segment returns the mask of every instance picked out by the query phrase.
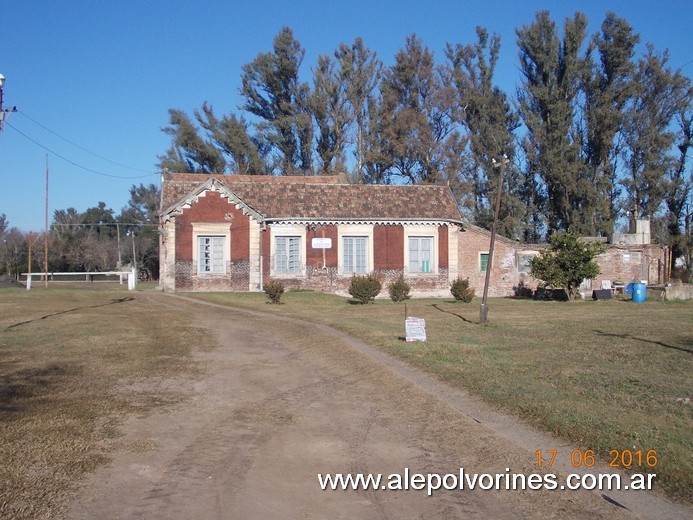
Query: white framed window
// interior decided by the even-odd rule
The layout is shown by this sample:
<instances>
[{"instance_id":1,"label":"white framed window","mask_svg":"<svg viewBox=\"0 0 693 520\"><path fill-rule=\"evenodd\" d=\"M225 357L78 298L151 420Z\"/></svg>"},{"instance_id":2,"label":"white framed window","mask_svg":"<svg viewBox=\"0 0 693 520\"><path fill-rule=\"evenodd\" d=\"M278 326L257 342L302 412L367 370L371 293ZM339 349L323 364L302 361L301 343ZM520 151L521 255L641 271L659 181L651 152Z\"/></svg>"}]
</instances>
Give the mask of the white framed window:
<instances>
[{"instance_id":1,"label":"white framed window","mask_svg":"<svg viewBox=\"0 0 693 520\"><path fill-rule=\"evenodd\" d=\"M305 268L306 260L306 229L305 225L295 224L275 224L270 227L271 232L270 251L270 275L284 277L299 277L306 274Z\"/></svg>"},{"instance_id":2,"label":"white framed window","mask_svg":"<svg viewBox=\"0 0 693 520\"><path fill-rule=\"evenodd\" d=\"M355 273L370 273L374 268L374 226L371 224L354 224L349 223L338 225L338 274L351 275Z\"/></svg>"},{"instance_id":3,"label":"white framed window","mask_svg":"<svg viewBox=\"0 0 693 520\"><path fill-rule=\"evenodd\" d=\"M277 236L275 239L274 269L276 273L295 274L301 272L301 236Z\"/></svg>"},{"instance_id":4,"label":"white framed window","mask_svg":"<svg viewBox=\"0 0 693 520\"><path fill-rule=\"evenodd\" d=\"M192 223L193 233L192 251L193 263L196 269L196 274L201 275L222 275L227 274L228 268L227 264L230 258L231 242L230 224L226 223Z\"/></svg>"},{"instance_id":5,"label":"white framed window","mask_svg":"<svg viewBox=\"0 0 693 520\"><path fill-rule=\"evenodd\" d=\"M433 272L433 251L434 239L430 236L419 236L415 237L411 236L408 239L408 248L409 256L408 269L410 273L429 273Z\"/></svg>"},{"instance_id":6,"label":"white framed window","mask_svg":"<svg viewBox=\"0 0 693 520\"><path fill-rule=\"evenodd\" d=\"M222 236L210 236L202 235L197 237L198 256L197 254L198 261L197 270L198 274L225 274L226 268L225 253L226 237Z\"/></svg>"},{"instance_id":7,"label":"white framed window","mask_svg":"<svg viewBox=\"0 0 693 520\"><path fill-rule=\"evenodd\" d=\"M404 224L404 267L406 272L412 274L424 274L437 273L438 265L438 226L429 224Z\"/></svg>"},{"instance_id":8,"label":"white framed window","mask_svg":"<svg viewBox=\"0 0 693 520\"><path fill-rule=\"evenodd\" d=\"M368 236L344 236L342 239L342 263L344 273L369 273L368 250Z\"/></svg>"}]
</instances>

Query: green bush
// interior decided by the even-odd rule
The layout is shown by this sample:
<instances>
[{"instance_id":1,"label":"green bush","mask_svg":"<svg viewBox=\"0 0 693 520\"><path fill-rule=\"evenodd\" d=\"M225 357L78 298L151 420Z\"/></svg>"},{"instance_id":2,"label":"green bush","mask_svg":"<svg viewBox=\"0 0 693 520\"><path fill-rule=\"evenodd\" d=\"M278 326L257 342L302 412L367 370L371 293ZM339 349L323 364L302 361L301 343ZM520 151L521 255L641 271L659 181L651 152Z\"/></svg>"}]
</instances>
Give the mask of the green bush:
<instances>
[{"instance_id":1,"label":"green bush","mask_svg":"<svg viewBox=\"0 0 693 520\"><path fill-rule=\"evenodd\" d=\"M363 304L373 300L380 292L382 288L382 284L373 272L367 275L354 275L351 280L350 286L348 291L350 295L359 301Z\"/></svg>"},{"instance_id":2,"label":"green bush","mask_svg":"<svg viewBox=\"0 0 693 520\"><path fill-rule=\"evenodd\" d=\"M398 302L410 299L410 292L411 288L409 284L406 282L402 273L400 273L397 279L394 280L388 287L389 292L391 300L395 302Z\"/></svg>"},{"instance_id":3,"label":"green bush","mask_svg":"<svg viewBox=\"0 0 693 520\"><path fill-rule=\"evenodd\" d=\"M467 303L471 302L475 294L475 289L469 287L469 278L463 279L458 277L457 279L452 282L450 290L456 301L461 301Z\"/></svg>"},{"instance_id":4,"label":"green bush","mask_svg":"<svg viewBox=\"0 0 693 520\"><path fill-rule=\"evenodd\" d=\"M267 295L270 303L275 304L279 304L281 299L282 294L284 293L285 289L284 285L280 281L274 280L269 280L263 284L263 290Z\"/></svg>"}]
</instances>

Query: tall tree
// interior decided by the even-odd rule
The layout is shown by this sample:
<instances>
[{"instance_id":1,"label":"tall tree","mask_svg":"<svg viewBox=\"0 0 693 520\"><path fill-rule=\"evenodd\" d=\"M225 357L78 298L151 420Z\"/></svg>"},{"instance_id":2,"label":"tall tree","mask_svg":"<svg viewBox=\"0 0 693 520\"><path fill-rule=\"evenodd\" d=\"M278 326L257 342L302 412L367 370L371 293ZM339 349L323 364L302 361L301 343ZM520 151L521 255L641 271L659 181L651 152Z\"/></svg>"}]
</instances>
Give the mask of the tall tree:
<instances>
[{"instance_id":1,"label":"tall tree","mask_svg":"<svg viewBox=\"0 0 693 520\"><path fill-rule=\"evenodd\" d=\"M312 172L312 147L313 133L312 120L308 104L310 90L309 85L299 80L299 71L305 52L290 28L284 27L274 39L272 52L259 54L252 62L243 66L241 94L245 99L244 109L261 119L256 126L259 135L277 156L274 170L287 175Z\"/></svg>"},{"instance_id":2,"label":"tall tree","mask_svg":"<svg viewBox=\"0 0 693 520\"><path fill-rule=\"evenodd\" d=\"M578 54L585 38L586 19L580 12L565 20L562 41L558 36L556 26L546 11L541 11L536 16L534 23L517 30L517 40L520 51L520 67L524 82L517 93L520 113L528 132L528 138L525 142L525 153L528 159L527 165L534 167L546 186L547 194L546 218L549 232L568 229L577 222L580 209L575 207L579 197L577 183L580 167L580 152L574 130L574 111L577 102L579 83L584 63Z\"/></svg>"},{"instance_id":3,"label":"tall tree","mask_svg":"<svg viewBox=\"0 0 693 520\"><path fill-rule=\"evenodd\" d=\"M648 44L646 54L638 62L634 78L635 92L634 99L626 111L623 135L625 146L623 154L625 159L627 174L622 181L626 191L625 207L637 218L655 217L666 197L666 173L676 168L676 161L672 151L675 141L675 134L671 128L671 124L679 109L680 104L684 96L682 91L689 87L679 71L674 72L667 66L668 52L658 53Z\"/></svg>"},{"instance_id":4,"label":"tall tree","mask_svg":"<svg viewBox=\"0 0 693 520\"><path fill-rule=\"evenodd\" d=\"M233 114L226 115L219 119L215 116L212 106L204 102L200 111L195 110L195 116L201 127L207 132L208 142L215 146L223 155L228 173L235 174L255 175L268 173L268 168L264 157L267 152L267 147L263 147L256 138L250 135L248 131L248 124L242 117L240 118Z\"/></svg>"},{"instance_id":5,"label":"tall tree","mask_svg":"<svg viewBox=\"0 0 693 520\"><path fill-rule=\"evenodd\" d=\"M491 226L498 185L499 169L494 167L494 163L504 155L510 159L503 187L498 229L502 235L514 237L518 235L522 209L516 194L517 184L516 179L517 173L513 163L515 155L514 132L519 127L519 117L510 105L506 95L501 89L493 85L493 78L500 51L500 37L495 34L490 37L486 29L477 26L477 43L473 45L448 45L446 49L459 99L461 120L467 128L471 155L471 164L463 173L462 187L473 194L473 199L466 202L474 205L467 208L473 222L487 228Z\"/></svg>"},{"instance_id":6,"label":"tall tree","mask_svg":"<svg viewBox=\"0 0 693 520\"><path fill-rule=\"evenodd\" d=\"M450 81L442 69L435 66L433 54L415 34L406 38L405 48L397 53L394 65L385 71L381 86L383 113L385 125L383 134L387 144L387 152L393 155L393 173L411 183L436 182L442 174L444 156L443 149L445 141L456 126L453 119L454 94Z\"/></svg>"},{"instance_id":7,"label":"tall tree","mask_svg":"<svg viewBox=\"0 0 693 520\"><path fill-rule=\"evenodd\" d=\"M345 150L347 142L347 128L353 118L347 97L347 78L344 71L328 56L322 56L318 57L318 64L314 72L314 89L310 99L310 107L317 127L316 150L319 162L318 172L322 174L329 174L337 172L346 172Z\"/></svg>"},{"instance_id":8,"label":"tall tree","mask_svg":"<svg viewBox=\"0 0 693 520\"><path fill-rule=\"evenodd\" d=\"M584 100L582 130L582 146L585 165L580 180L579 189L582 195L579 227L585 234L607 236L612 233L619 208L617 202L619 191L616 162L617 158L616 136L622 128L624 108L634 94L634 84L632 76L634 69L633 54L639 37L625 19L617 17L614 13L608 13L601 27L601 32L594 35L588 48L583 82Z\"/></svg>"},{"instance_id":9,"label":"tall tree","mask_svg":"<svg viewBox=\"0 0 693 520\"><path fill-rule=\"evenodd\" d=\"M169 109L170 126L163 128L164 132L172 137L172 145L165 155L159 157L159 168L177 172L204 173L208 174L225 172L226 162L220 150L207 140L203 138L195 124L184 112L176 109Z\"/></svg>"},{"instance_id":10,"label":"tall tree","mask_svg":"<svg viewBox=\"0 0 693 520\"><path fill-rule=\"evenodd\" d=\"M346 83L346 97L352 109L352 113L355 120L356 144L355 156L356 160L356 169L355 176L358 182L364 182L365 138L367 130L369 111L369 101L374 99L373 94L379 83L383 66L376 54L365 46L361 38L357 37L352 45L341 44L339 48L335 53L335 57L338 61Z\"/></svg>"}]
</instances>

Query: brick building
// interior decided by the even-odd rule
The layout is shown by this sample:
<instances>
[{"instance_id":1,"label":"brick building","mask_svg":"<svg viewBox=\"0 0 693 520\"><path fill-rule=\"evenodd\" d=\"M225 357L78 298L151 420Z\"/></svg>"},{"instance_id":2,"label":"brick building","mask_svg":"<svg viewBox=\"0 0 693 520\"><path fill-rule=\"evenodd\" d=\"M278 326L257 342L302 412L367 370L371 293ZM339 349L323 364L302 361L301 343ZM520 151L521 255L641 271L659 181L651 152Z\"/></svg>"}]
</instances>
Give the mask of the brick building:
<instances>
[{"instance_id":1,"label":"brick building","mask_svg":"<svg viewBox=\"0 0 693 520\"><path fill-rule=\"evenodd\" d=\"M339 182L337 177L315 177L165 174L162 185L160 284L164 290L221 291L261 291L264 279L280 279L287 288L300 288L346 294L353 273L377 272L386 284L402 272L417 296L448 296L450 283L456 277L468 278L477 295L482 294L488 261L490 231L464 222L449 189L443 186L406 186L352 185ZM586 280L581 290L587 296L603 282L646 280L652 285L666 282L667 249L650 243L648 226L640 220L639 226L627 234L615 235L604 253L597 258L602 272L595 280ZM526 244L497 235L488 296L528 295L540 283L530 275L529 262L545 245Z\"/></svg>"},{"instance_id":2,"label":"brick building","mask_svg":"<svg viewBox=\"0 0 693 520\"><path fill-rule=\"evenodd\" d=\"M267 278L281 280L287 287L346 293L353 273L377 272L386 284L402 272L417 295L448 295L450 282L459 272L458 239L462 225L460 213L449 189L443 186L403 186L357 185L339 183L336 177L292 177L167 174L163 177L162 190L160 283L164 290L221 291L259 291Z\"/></svg>"}]
</instances>

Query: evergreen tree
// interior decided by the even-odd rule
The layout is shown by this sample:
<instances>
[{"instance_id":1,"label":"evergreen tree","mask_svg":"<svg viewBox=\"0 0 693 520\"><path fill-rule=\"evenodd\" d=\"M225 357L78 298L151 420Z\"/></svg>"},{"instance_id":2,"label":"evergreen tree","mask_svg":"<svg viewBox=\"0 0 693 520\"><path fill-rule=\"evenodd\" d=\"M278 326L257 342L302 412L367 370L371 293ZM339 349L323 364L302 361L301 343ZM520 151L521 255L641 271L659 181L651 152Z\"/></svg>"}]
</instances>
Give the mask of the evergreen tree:
<instances>
[{"instance_id":1,"label":"evergreen tree","mask_svg":"<svg viewBox=\"0 0 693 520\"><path fill-rule=\"evenodd\" d=\"M366 47L361 38L357 37L352 45L341 44L335 55L340 67L341 72L346 84L346 97L351 107L355 125L356 139L355 137L356 149L354 153L356 160L355 177L358 182L364 182L364 164L366 151L365 144L365 137L369 120L370 107L369 102L374 99L373 94L379 84L382 68L382 64L375 53Z\"/></svg>"},{"instance_id":2,"label":"evergreen tree","mask_svg":"<svg viewBox=\"0 0 693 520\"><path fill-rule=\"evenodd\" d=\"M691 194L693 190L693 170L686 158L693 145L693 91L689 80L684 78L682 88L676 118L679 127L676 139L676 148L678 152L678 158L674 164L668 171L666 177L666 193L665 202L668 210L666 220L669 236L669 244L672 249L672 270L674 266L676 259L681 257L685 259L690 282L693 277L693 234L689 233L692 227L690 211Z\"/></svg>"},{"instance_id":3,"label":"evergreen tree","mask_svg":"<svg viewBox=\"0 0 693 520\"><path fill-rule=\"evenodd\" d=\"M243 66L241 94L245 99L244 109L261 120L255 125L259 136L276 155L276 161L273 167L275 172L287 175L312 172L312 150L313 132L312 119L309 108L310 87L299 79L299 71L305 52L299 42L294 39L292 30L285 26L274 39L272 52L259 54L252 62Z\"/></svg>"},{"instance_id":4,"label":"evergreen tree","mask_svg":"<svg viewBox=\"0 0 693 520\"><path fill-rule=\"evenodd\" d=\"M392 156L391 173L400 177L413 184L424 182L436 182L442 176L445 140L455 127L452 117L454 98L449 79L441 69L436 68L433 55L417 36L412 35L406 38L405 48L398 52L393 66L385 71L381 85L384 151Z\"/></svg>"},{"instance_id":5,"label":"evergreen tree","mask_svg":"<svg viewBox=\"0 0 693 520\"><path fill-rule=\"evenodd\" d=\"M586 21L585 16L579 13L565 20L563 40L559 38L556 27L546 10L537 14L533 24L517 30L523 85L518 91L518 100L521 117L528 131L528 139L524 141L528 166L536 167L536 172L544 181L547 193L545 213L549 232L568 229L578 218L579 208L575 208L579 194L577 181L580 169L580 149L575 137L574 113L578 95L579 80L584 64L578 53L585 37Z\"/></svg>"},{"instance_id":6,"label":"evergreen tree","mask_svg":"<svg viewBox=\"0 0 693 520\"><path fill-rule=\"evenodd\" d=\"M472 221L490 230L497 194L499 169L494 167L493 160L499 160L504 155L511 159L507 167L502 191L498 230L501 234L511 237L518 236L523 209L516 193L518 189L517 170L511 160L515 158L514 131L519 127L519 119L502 90L493 85L493 78L500 51L500 37L494 34L490 38L485 28L477 27L477 43L473 45L447 45L446 53L451 67L461 109L459 113L461 120L467 128L471 158L468 168L461 171L461 187L474 195L465 202L470 205L466 209Z\"/></svg>"},{"instance_id":7,"label":"evergreen tree","mask_svg":"<svg viewBox=\"0 0 693 520\"><path fill-rule=\"evenodd\" d=\"M162 130L172 137L172 146L164 156L159 156L159 166L162 170L166 169L176 172L203 173L209 174L225 172L226 163L221 152L211 143L205 140L200 134L197 127L185 113L176 109L169 109L170 125Z\"/></svg>"},{"instance_id":8,"label":"evergreen tree","mask_svg":"<svg viewBox=\"0 0 693 520\"><path fill-rule=\"evenodd\" d=\"M601 32L594 36L588 48L583 83L584 98L582 138L582 146L585 165L578 188L582 195L578 206L581 211L578 227L583 233L593 236L609 236L613 230L618 211L617 199L620 191L618 186L616 162L617 156L616 137L622 128L624 108L634 94L634 85L632 75L634 68L633 56L635 46L639 39L628 22L609 12L601 27Z\"/></svg>"},{"instance_id":9,"label":"evergreen tree","mask_svg":"<svg viewBox=\"0 0 693 520\"><path fill-rule=\"evenodd\" d=\"M682 92L688 86L679 72L674 72L667 66L668 53L657 54L652 46L648 45L646 54L638 62L634 78L635 93L633 101L625 112L625 118L623 136L625 145L624 152L627 173L622 182L626 191L625 209L631 212L635 218L655 217L665 199L667 192L666 174L677 167L672 151L675 141L675 134L671 129L671 124L678 111L682 98Z\"/></svg>"},{"instance_id":10,"label":"evergreen tree","mask_svg":"<svg viewBox=\"0 0 693 520\"><path fill-rule=\"evenodd\" d=\"M346 171L345 149L347 142L347 128L353 118L347 96L348 83L346 75L329 56L319 56L318 65L314 73L314 88L310 102L310 106L317 128L316 150L319 162L317 170L322 174L327 174Z\"/></svg>"}]
</instances>

